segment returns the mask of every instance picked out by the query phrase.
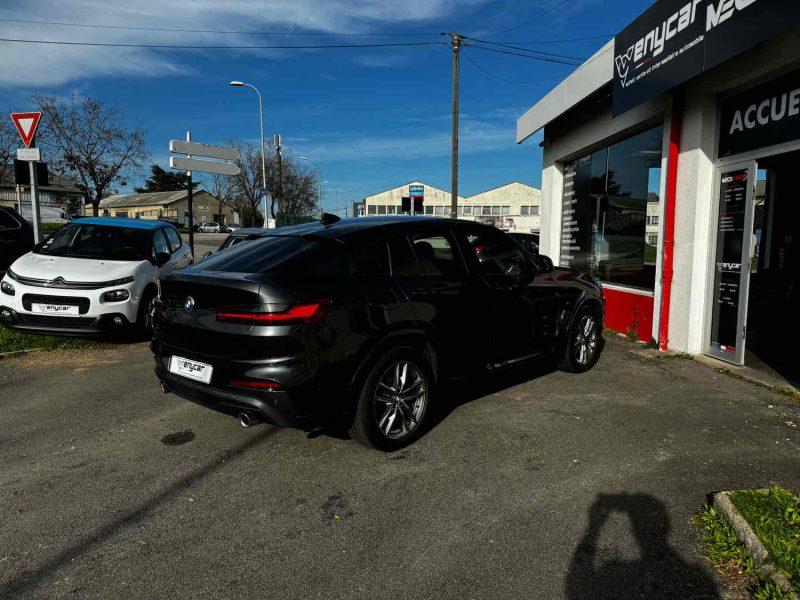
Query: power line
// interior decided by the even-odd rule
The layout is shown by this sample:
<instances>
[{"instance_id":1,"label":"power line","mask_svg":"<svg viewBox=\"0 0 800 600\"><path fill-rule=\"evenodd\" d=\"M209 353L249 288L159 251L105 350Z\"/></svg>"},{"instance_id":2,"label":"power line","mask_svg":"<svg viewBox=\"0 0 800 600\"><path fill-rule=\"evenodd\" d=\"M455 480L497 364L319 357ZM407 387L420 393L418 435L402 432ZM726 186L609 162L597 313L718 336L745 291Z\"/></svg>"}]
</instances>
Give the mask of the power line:
<instances>
[{"instance_id":1,"label":"power line","mask_svg":"<svg viewBox=\"0 0 800 600\"><path fill-rule=\"evenodd\" d=\"M0 18L0 22L32 24L102 29L166 32L185 33L230 34L240 35L287 36L324 36L347 37L388 37L429 36L438 35L440 32L398 33L346 33L320 32L274 31L221 30L199 29L164 28L137 26L123 26L103 24L90 24L69 22Z\"/></svg>"},{"instance_id":2,"label":"power line","mask_svg":"<svg viewBox=\"0 0 800 600\"><path fill-rule=\"evenodd\" d=\"M574 66L578 66L583 63L579 60L567 59L545 56L539 56L506 50L500 48L478 45L474 44L470 44L469 47L483 50L498 53L521 57L536 60Z\"/></svg>"},{"instance_id":3,"label":"power line","mask_svg":"<svg viewBox=\"0 0 800 600\"><path fill-rule=\"evenodd\" d=\"M330 49L355 48L399 47L441 45L441 42L407 42L385 43L349 44L292 45L180 45L158 44L112 43L64 41L52 40L24 39L0 38L0 42L58 45L100 47L113 47L163 49L215 50L246 50L269 49Z\"/></svg>"},{"instance_id":4,"label":"power line","mask_svg":"<svg viewBox=\"0 0 800 600\"><path fill-rule=\"evenodd\" d=\"M530 50L526 48L501 43L493 42L481 39L465 36L461 36L466 39L485 44L522 52L565 59L577 61L583 61L583 58L535 50Z\"/></svg>"},{"instance_id":5,"label":"power line","mask_svg":"<svg viewBox=\"0 0 800 600\"><path fill-rule=\"evenodd\" d=\"M571 1L572 0L563 0L557 4L551 7L536 15L532 18L519 24L487 36L485 37L495 37L502 34L518 29L527 25L550 13Z\"/></svg>"},{"instance_id":6,"label":"power line","mask_svg":"<svg viewBox=\"0 0 800 600\"><path fill-rule=\"evenodd\" d=\"M521 46L530 46L552 44L566 43L602 39L607 39L615 37L617 35L613 33L603 35L573 38L556 40L546 40L535 42L523 41L525 42L506 42L509 44L513 44Z\"/></svg>"},{"instance_id":7,"label":"power line","mask_svg":"<svg viewBox=\"0 0 800 600\"><path fill-rule=\"evenodd\" d=\"M555 80L564 77L570 73L561 74L553 77L537 80L528 80L530 81L509 79L491 72L480 65L468 52L464 52L464 56L480 71L489 76L509 83L530 84L537 84Z\"/></svg>"}]
</instances>

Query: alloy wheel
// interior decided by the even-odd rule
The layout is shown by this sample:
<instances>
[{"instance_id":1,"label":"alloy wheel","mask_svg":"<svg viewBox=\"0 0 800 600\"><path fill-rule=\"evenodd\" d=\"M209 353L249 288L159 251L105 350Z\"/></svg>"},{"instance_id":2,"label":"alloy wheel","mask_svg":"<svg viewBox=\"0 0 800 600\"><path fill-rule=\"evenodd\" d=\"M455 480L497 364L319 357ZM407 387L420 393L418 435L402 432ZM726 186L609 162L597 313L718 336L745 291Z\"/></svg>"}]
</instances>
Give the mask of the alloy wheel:
<instances>
[{"instance_id":1,"label":"alloy wheel","mask_svg":"<svg viewBox=\"0 0 800 600\"><path fill-rule=\"evenodd\" d=\"M378 429L384 437L394 440L400 440L411 434L418 426L424 414L428 398L428 383L421 369L412 362L401 360L390 365L378 381L373 396L373 415Z\"/></svg>"},{"instance_id":2,"label":"alloy wheel","mask_svg":"<svg viewBox=\"0 0 800 600\"><path fill-rule=\"evenodd\" d=\"M587 314L582 316L577 325L574 346L575 358L580 365L586 365L590 363L594 357L597 351L599 339L595 317Z\"/></svg>"}]
</instances>

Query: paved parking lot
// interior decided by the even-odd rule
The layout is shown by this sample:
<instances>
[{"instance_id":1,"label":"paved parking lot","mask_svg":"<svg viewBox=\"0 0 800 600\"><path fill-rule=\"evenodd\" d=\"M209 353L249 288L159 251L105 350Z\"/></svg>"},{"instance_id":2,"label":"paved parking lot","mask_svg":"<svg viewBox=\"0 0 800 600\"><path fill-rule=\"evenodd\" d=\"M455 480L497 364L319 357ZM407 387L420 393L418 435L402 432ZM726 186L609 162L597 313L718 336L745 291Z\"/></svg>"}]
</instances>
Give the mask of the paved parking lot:
<instances>
[{"instance_id":1,"label":"paved parking lot","mask_svg":"<svg viewBox=\"0 0 800 600\"><path fill-rule=\"evenodd\" d=\"M215 252L219 246L226 238L230 234L224 233L198 233L194 233L195 255L195 259L199 260L206 252L210 251ZM189 233L185 233L181 235L184 243L189 244Z\"/></svg>"},{"instance_id":2,"label":"paved parking lot","mask_svg":"<svg viewBox=\"0 0 800 600\"><path fill-rule=\"evenodd\" d=\"M627 341L613 338L595 370L585 375L521 372L481 385L467 384L447 389L449 406L434 429L412 447L390 455L367 450L346 439L262 426L244 430L237 422L158 391L146 344L38 354L0 361L0 508L0 598L645 598L722 598L725 594L703 560L691 518L712 490L779 483L800 488L798 464L800 405L690 361L646 359L632 353Z\"/></svg>"}]
</instances>

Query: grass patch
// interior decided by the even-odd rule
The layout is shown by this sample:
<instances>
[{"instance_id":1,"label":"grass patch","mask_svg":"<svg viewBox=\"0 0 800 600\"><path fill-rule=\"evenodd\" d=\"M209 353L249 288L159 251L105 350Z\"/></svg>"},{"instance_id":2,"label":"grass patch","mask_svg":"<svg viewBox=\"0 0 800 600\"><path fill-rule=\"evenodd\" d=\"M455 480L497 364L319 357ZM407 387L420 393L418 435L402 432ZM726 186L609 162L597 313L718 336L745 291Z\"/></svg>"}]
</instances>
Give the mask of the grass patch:
<instances>
[{"instance_id":1,"label":"grass patch","mask_svg":"<svg viewBox=\"0 0 800 600\"><path fill-rule=\"evenodd\" d=\"M752 385L766 389L774 393L796 401L800 401L800 391L795 389L778 386L771 386L755 380L746 377L740 374L734 372L727 368L715 368L714 371L721 374L746 382Z\"/></svg>"},{"instance_id":2,"label":"grass patch","mask_svg":"<svg viewBox=\"0 0 800 600\"><path fill-rule=\"evenodd\" d=\"M712 506L705 506L699 515L692 520L701 530L707 558L719 573L735 584L746 588L756 600L789 600L787 596L771 581L765 579L753 560L744 544L738 539L734 530L724 517Z\"/></svg>"},{"instance_id":3,"label":"grass patch","mask_svg":"<svg viewBox=\"0 0 800 600\"><path fill-rule=\"evenodd\" d=\"M663 357L666 359L677 360L684 360L693 361L695 357L691 354L686 352L674 352L676 353L667 354Z\"/></svg>"},{"instance_id":4,"label":"grass patch","mask_svg":"<svg viewBox=\"0 0 800 600\"><path fill-rule=\"evenodd\" d=\"M784 573L796 590L800 585L800 504L788 490L774 486L765 493L751 490L730 493L730 499L744 519L749 523L766 548L774 565Z\"/></svg>"},{"instance_id":5,"label":"grass patch","mask_svg":"<svg viewBox=\"0 0 800 600\"><path fill-rule=\"evenodd\" d=\"M0 324L0 353L21 351L39 348L53 349L82 348L97 346L98 342L94 340L38 335L31 335L15 331Z\"/></svg>"},{"instance_id":6,"label":"grass patch","mask_svg":"<svg viewBox=\"0 0 800 600\"><path fill-rule=\"evenodd\" d=\"M41 230L46 233L50 233L57 230L61 229L64 225L64 223L41 223Z\"/></svg>"}]
</instances>

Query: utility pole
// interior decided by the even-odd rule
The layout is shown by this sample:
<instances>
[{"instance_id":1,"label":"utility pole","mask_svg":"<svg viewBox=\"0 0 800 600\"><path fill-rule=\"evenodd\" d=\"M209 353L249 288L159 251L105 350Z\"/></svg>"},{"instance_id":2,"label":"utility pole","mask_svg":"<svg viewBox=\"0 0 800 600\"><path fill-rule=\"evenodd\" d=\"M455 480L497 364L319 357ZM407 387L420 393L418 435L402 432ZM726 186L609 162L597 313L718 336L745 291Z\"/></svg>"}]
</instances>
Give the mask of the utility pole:
<instances>
[{"instance_id":1,"label":"utility pole","mask_svg":"<svg viewBox=\"0 0 800 600\"><path fill-rule=\"evenodd\" d=\"M282 178L282 159L281 134L275 134L274 139L274 143L276 152L276 156L278 173L278 192L277 196L278 209L278 213L280 213L284 204ZM277 225L277 214L273 216L276 218L276 227Z\"/></svg>"},{"instance_id":2,"label":"utility pole","mask_svg":"<svg viewBox=\"0 0 800 600\"><path fill-rule=\"evenodd\" d=\"M195 255L194 240L194 226L193 203L193 192L192 171L187 171L186 173L188 177L188 183L187 206L189 215L189 219L188 223L189 227L189 243L192 256L193 258ZM186 136L186 141L191 143L191 133L187 129ZM191 158L191 155L187 155L188 158Z\"/></svg>"},{"instance_id":3,"label":"utility pole","mask_svg":"<svg viewBox=\"0 0 800 600\"><path fill-rule=\"evenodd\" d=\"M462 45L462 36L454 32L450 32L451 44L453 51L453 81L452 104L452 137L451 192L451 205L450 214L451 218L457 218L458 204L458 169L459 147L459 80L460 58L460 49Z\"/></svg>"}]
</instances>

